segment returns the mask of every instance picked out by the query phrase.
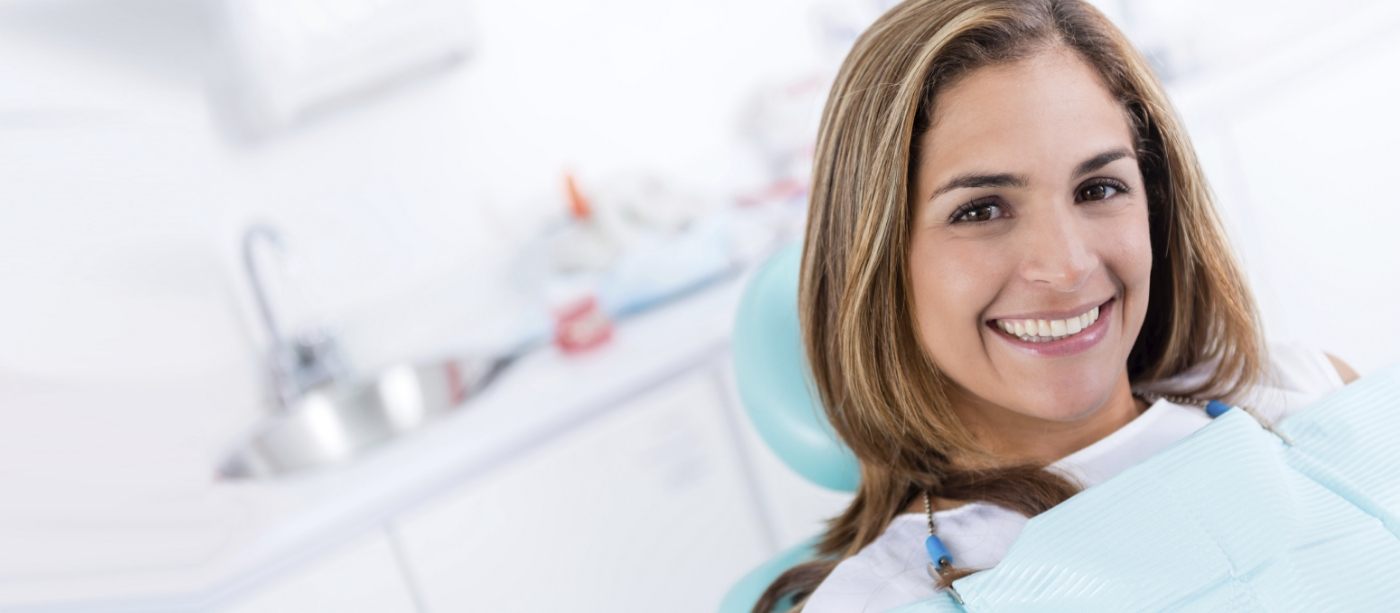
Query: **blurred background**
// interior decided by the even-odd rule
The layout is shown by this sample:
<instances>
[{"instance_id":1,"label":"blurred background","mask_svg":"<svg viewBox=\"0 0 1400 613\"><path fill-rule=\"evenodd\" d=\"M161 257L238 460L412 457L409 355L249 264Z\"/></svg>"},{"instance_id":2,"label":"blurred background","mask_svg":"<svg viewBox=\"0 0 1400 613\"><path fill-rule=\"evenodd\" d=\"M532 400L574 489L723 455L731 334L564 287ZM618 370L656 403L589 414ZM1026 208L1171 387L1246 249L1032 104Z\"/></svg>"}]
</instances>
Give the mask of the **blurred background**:
<instances>
[{"instance_id":1,"label":"blurred background","mask_svg":"<svg viewBox=\"0 0 1400 613\"><path fill-rule=\"evenodd\" d=\"M892 3L881 0L503 2L431 0L0 0L0 611L643 611L710 611L748 569L817 532L848 500L789 471L753 431L735 390L729 333L743 282L758 263L801 232L811 145L829 80L857 34ZM1390 116L1400 85L1400 5L1384 0L1341 0L1327 4L1254 0L1101 0L1097 2L1151 58L1187 123L1259 299L1270 339L1325 348L1365 373L1400 360L1400 349L1380 339L1397 314L1400 209L1391 202L1400 130Z\"/></svg>"}]
</instances>

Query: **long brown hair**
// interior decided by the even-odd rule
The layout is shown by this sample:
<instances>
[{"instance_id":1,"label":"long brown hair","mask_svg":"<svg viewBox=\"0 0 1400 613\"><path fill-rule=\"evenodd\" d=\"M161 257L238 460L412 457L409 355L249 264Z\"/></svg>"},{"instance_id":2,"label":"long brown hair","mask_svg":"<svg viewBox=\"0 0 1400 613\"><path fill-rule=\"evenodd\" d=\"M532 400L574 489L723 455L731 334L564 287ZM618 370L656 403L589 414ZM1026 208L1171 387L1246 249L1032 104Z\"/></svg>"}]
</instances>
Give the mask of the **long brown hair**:
<instances>
[{"instance_id":1,"label":"long brown hair","mask_svg":"<svg viewBox=\"0 0 1400 613\"><path fill-rule=\"evenodd\" d=\"M816 389L831 423L859 460L862 480L848 509L832 520L817 546L817 559L789 570L770 585L753 611L766 613L789 597L797 609L837 564L870 543L925 490L947 499L986 501L1033 517L1076 493L1078 486L1038 465L1008 464L979 445L948 405L949 383L920 345L914 320L908 271L911 177L919 154L914 144L930 125L937 93L978 67L1015 61L1056 45L1073 50L1099 73L1103 83L1116 96L1136 133L1139 163L1147 190L1153 265L1146 319L1125 366L1135 388L1207 365L1210 373L1195 386L1170 392L1238 400L1262 375L1265 356L1254 301L1230 249L1191 145L1146 61L1101 13L1080 0L908 0L883 15L859 38L840 69L823 114L815 155L809 215L801 269L799 306L804 342ZM956 568L939 582L940 588L973 570Z\"/></svg>"}]
</instances>

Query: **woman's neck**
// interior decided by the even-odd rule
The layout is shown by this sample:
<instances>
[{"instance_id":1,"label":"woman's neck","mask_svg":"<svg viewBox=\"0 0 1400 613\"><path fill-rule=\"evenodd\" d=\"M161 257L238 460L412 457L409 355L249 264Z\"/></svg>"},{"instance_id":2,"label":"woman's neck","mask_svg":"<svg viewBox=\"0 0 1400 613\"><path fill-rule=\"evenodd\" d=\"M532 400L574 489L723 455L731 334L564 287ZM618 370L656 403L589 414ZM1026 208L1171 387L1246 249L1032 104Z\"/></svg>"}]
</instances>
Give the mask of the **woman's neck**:
<instances>
[{"instance_id":1,"label":"woman's neck","mask_svg":"<svg viewBox=\"0 0 1400 613\"><path fill-rule=\"evenodd\" d=\"M1011 462L1031 462L1049 465L1100 440L1136 419L1147 407L1145 402L1134 397L1125 375L1097 409L1088 411L1083 418L1063 421L1040 419L1005 409L958 411L977 439L995 455Z\"/></svg>"},{"instance_id":2,"label":"woman's neck","mask_svg":"<svg viewBox=\"0 0 1400 613\"><path fill-rule=\"evenodd\" d=\"M1148 408L1146 402L1135 397L1125 376L1103 404L1084 419L1064 422L1053 422L1045 420L983 419L959 411L977 439L997 456L1008 462L1032 462L1044 465L1049 465L1100 440L1131 422ZM935 511L944 511L962 506L970 501L947 499L934 496L932 501ZM905 513L924 512L922 496L917 498L905 509Z\"/></svg>"}]
</instances>

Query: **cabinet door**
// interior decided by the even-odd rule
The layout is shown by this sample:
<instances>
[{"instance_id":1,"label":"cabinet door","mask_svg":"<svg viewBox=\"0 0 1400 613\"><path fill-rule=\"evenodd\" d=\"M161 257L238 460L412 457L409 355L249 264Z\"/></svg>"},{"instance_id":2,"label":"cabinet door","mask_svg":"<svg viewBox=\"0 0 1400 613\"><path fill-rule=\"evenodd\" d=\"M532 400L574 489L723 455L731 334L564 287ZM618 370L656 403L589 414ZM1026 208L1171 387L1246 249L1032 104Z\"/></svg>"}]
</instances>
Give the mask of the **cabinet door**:
<instances>
[{"instance_id":1,"label":"cabinet door","mask_svg":"<svg viewBox=\"0 0 1400 613\"><path fill-rule=\"evenodd\" d=\"M225 613L284 613L322 611L335 611L341 613L413 613L415 605L387 535L381 531L376 531L332 552L328 555L273 581L225 609Z\"/></svg>"},{"instance_id":2,"label":"cabinet door","mask_svg":"<svg viewBox=\"0 0 1400 613\"><path fill-rule=\"evenodd\" d=\"M700 373L683 377L607 411L586 424L549 441L456 492L402 518L397 527L407 564L412 570L426 609L433 611L713 611L728 588L748 569L767 557L772 550L735 447L733 433L712 375Z\"/></svg>"}]
</instances>

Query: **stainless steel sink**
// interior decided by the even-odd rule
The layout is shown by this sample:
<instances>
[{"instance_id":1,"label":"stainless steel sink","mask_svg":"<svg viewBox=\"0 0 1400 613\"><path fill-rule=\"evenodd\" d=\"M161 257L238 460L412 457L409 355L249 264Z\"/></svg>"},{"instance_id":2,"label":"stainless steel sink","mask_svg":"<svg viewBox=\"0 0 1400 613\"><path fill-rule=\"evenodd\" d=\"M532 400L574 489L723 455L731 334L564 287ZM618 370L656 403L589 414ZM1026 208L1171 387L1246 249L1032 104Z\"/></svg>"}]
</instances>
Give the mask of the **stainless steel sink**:
<instances>
[{"instance_id":1,"label":"stainless steel sink","mask_svg":"<svg viewBox=\"0 0 1400 613\"><path fill-rule=\"evenodd\" d=\"M278 322L263 283L255 253L263 245L282 250L282 236L272 227L259 224L248 227L243 236L242 253L249 285L266 334L269 393L273 410L239 440L216 471L224 479L262 478L303 471L354 459L463 405L538 341L529 341L498 355L452 358L394 366L360 377L351 370L334 334L321 327L312 327L286 334Z\"/></svg>"},{"instance_id":2,"label":"stainless steel sink","mask_svg":"<svg viewBox=\"0 0 1400 613\"><path fill-rule=\"evenodd\" d=\"M507 357L492 359L469 358L444 360L418 365L401 365L381 371L374 377L352 383L332 383L307 391L279 412L268 416L237 445L218 469L219 477L226 479L264 478L309 470L354 459L463 405L470 396L491 382L513 359Z\"/></svg>"}]
</instances>

